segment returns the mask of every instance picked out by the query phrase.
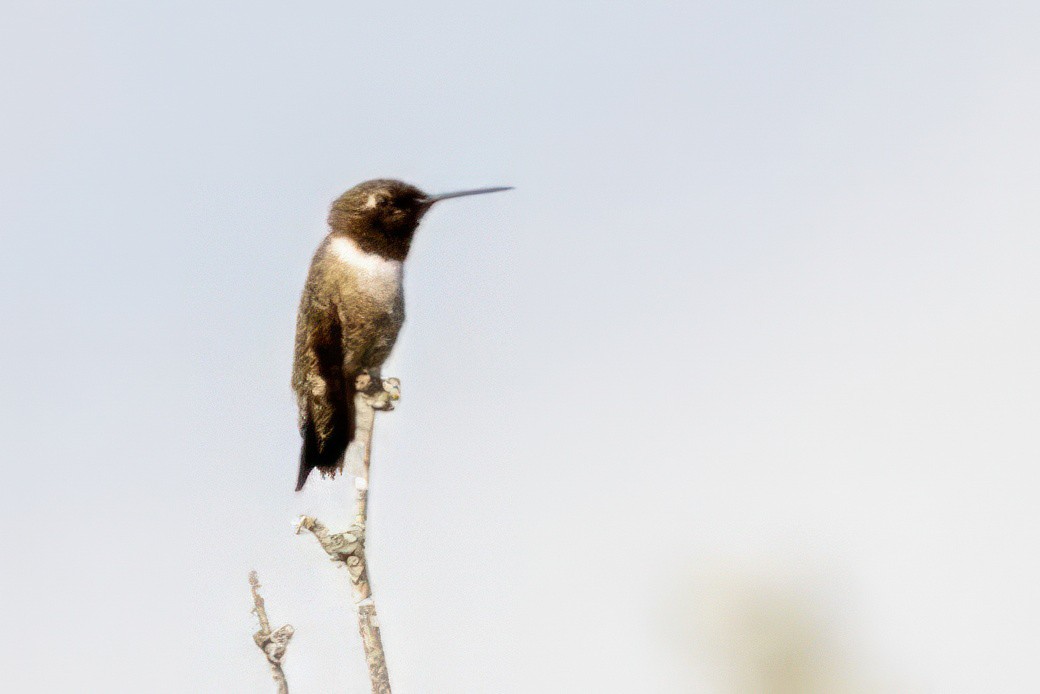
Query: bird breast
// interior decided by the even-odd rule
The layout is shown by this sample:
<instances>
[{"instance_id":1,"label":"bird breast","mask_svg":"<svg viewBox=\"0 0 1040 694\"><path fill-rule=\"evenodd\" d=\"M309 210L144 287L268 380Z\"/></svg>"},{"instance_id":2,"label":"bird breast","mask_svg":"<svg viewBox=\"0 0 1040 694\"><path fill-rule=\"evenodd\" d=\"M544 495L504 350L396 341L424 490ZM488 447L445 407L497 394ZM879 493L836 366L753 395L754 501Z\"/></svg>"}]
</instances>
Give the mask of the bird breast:
<instances>
[{"instance_id":1,"label":"bird breast","mask_svg":"<svg viewBox=\"0 0 1040 694\"><path fill-rule=\"evenodd\" d=\"M363 250L350 238L340 237L332 240L331 249L333 254L342 264L353 281L354 288L380 309L389 312L393 310L402 292L403 274L403 261L388 259L376 253L370 253Z\"/></svg>"}]
</instances>

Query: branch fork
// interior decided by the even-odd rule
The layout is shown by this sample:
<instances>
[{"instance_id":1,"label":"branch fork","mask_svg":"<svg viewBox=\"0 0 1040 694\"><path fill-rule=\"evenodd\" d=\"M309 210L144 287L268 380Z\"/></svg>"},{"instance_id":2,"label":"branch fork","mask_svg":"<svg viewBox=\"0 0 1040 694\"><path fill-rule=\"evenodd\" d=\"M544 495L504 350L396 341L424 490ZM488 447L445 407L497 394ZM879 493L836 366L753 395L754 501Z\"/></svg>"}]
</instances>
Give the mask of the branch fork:
<instances>
[{"instance_id":1,"label":"branch fork","mask_svg":"<svg viewBox=\"0 0 1040 694\"><path fill-rule=\"evenodd\" d=\"M370 596L370 589L367 581L364 551L365 531L363 523L354 522L346 531L338 533L330 533L327 527L317 519L307 516L301 516L297 523L297 535L304 530L310 531L317 539L332 561L341 564L347 568L355 593L354 597L357 602Z\"/></svg>"},{"instance_id":2,"label":"branch fork","mask_svg":"<svg viewBox=\"0 0 1040 694\"><path fill-rule=\"evenodd\" d=\"M356 391L364 397L367 406L375 410L389 411L394 409L393 401L400 400L400 380L396 378L381 379L381 388L369 373L364 372L357 377L355 383Z\"/></svg>"}]
</instances>

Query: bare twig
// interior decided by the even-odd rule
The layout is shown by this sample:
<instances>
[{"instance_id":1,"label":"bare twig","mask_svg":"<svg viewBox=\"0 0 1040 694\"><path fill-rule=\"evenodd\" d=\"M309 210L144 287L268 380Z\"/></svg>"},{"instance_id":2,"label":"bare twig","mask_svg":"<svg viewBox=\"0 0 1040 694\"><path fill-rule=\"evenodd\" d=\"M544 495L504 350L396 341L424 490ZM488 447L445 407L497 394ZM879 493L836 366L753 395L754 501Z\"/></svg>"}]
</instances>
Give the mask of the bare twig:
<instances>
[{"instance_id":1,"label":"bare twig","mask_svg":"<svg viewBox=\"0 0 1040 694\"><path fill-rule=\"evenodd\" d=\"M367 519L367 499L372 437L375 410L393 410L392 401L399 399L400 385L398 379L388 379L382 382L383 389L372 394L371 379L365 374L358 378L358 394L355 399L356 421L356 440L361 448L361 465L354 471L359 474L355 479L355 521L346 531L333 534L317 519L306 516L299 517L297 533L305 529L313 534L333 561L346 566L352 583L352 594L374 694L391 694L389 678L380 635L379 624L365 559L365 530Z\"/></svg>"},{"instance_id":2,"label":"bare twig","mask_svg":"<svg viewBox=\"0 0 1040 694\"><path fill-rule=\"evenodd\" d=\"M293 636L294 630L291 625L285 625L272 632L266 612L263 598L259 593L260 584L255 570L250 572L249 579L255 605L253 611L257 616L260 623L260 630L254 634L254 640L269 662L270 668L277 687L278 694L288 694L288 684L281 665L289 642Z\"/></svg>"}]
</instances>

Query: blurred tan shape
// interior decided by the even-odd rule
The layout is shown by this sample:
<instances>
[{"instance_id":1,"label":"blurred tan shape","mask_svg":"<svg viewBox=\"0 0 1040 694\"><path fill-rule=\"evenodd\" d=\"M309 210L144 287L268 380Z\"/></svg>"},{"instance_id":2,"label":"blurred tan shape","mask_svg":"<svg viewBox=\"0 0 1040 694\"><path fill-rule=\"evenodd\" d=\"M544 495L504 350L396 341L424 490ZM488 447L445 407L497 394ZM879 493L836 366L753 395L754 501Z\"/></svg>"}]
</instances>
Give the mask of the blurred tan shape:
<instances>
[{"instance_id":1,"label":"blurred tan shape","mask_svg":"<svg viewBox=\"0 0 1040 694\"><path fill-rule=\"evenodd\" d=\"M838 586L776 567L755 566L744 569L730 568L690 575L683 588L674 593L668 616L670 639L683 650L685 664L697 681L689 691L702 691L705 683L721 694L908 694L909 688L885 686L865 667L863 653L856 653L856 635L849 630L850 619L832 598Z\"/></svg>"}]
</instances>

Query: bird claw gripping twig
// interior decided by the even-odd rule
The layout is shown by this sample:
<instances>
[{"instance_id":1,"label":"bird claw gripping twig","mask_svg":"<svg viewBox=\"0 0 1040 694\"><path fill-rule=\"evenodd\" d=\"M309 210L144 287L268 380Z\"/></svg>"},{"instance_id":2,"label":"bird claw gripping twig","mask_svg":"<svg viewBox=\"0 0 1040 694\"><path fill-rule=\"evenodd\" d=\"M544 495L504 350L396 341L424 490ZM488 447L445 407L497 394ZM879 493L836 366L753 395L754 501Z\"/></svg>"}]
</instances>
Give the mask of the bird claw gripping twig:
<instances>
[{"instance_id":1,"label":"bird claw gripping twig","mask_svg":"<svg viewBox=\"0 0 1040 694\"><path fill-rule=\"evenodd\" d=\"M355 386L358 393L362 395L366 403L374 410L390 411L394 409L393 402L400 399L400 380L396 378L381 379L377 381L367 372L359 375L356 379Z\"/></svg>"}]
</instances>

